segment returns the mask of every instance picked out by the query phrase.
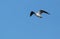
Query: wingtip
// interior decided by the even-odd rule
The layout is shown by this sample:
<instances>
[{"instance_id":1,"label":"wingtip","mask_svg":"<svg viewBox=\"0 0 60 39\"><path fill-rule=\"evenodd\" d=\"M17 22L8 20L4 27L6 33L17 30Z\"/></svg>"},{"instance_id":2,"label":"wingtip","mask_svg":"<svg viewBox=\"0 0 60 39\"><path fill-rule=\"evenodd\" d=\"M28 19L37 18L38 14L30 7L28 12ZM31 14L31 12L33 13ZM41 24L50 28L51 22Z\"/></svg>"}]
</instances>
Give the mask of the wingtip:
<instances>
[{"instance_id":1,"label":"wingtip","mask_svg":"<svg viewBox=\"0 0 60 39\"><path fill-rule=\"evenodd\" d=\"M50 13L47 14L50 15Z\"/></svg>"}]
</instances>

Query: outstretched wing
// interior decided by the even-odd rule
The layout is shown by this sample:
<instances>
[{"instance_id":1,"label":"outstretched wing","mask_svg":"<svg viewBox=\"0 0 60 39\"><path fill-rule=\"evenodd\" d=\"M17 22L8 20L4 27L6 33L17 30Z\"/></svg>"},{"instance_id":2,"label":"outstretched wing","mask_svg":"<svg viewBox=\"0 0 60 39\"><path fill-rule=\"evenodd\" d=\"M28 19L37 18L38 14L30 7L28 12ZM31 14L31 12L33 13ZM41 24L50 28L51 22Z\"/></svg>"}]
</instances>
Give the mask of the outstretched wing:
<instances>
[{"instance_id":1,"label":"outstretched wing","mask_svg":"<svg viewBox=\"0 0 60 39\"><path fill-rule=\"evenodd\" d=\"M40 14L45 13L49 15L49 13L43 10L40 10Z\"/></svg>"},{"instance_id":2,"label":"outstretched wing","mask_svg":"<svg viewBox=\"0 0 60 39\"><path fill-rule=\"evenodd\" d=\"M31 10L30 16L31 16L36 13L32 11Z\"/></svg>"}]
</instances>

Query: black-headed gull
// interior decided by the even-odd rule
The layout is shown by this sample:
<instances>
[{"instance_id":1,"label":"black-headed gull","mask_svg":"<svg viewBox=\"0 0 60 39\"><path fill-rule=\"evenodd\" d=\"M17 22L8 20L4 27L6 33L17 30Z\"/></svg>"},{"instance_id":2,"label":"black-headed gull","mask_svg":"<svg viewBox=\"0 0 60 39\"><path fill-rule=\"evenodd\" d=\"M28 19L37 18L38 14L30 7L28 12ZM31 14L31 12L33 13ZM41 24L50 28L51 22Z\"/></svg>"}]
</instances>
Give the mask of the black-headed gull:
<instances>
[{"instance_id":1,"label":"black-headed gull","mask_svg":"<svg viewBox=\"0 0 60 39\"><path fill-rule=\"evenodd\" d=\"M30 16L32 16L34 14L38 17L42 18L41 14L44 13L48 14L49 16L49 13L43 10L39 10L36 14L34 11L31 11Z\"/></svg>"}]
</instances>

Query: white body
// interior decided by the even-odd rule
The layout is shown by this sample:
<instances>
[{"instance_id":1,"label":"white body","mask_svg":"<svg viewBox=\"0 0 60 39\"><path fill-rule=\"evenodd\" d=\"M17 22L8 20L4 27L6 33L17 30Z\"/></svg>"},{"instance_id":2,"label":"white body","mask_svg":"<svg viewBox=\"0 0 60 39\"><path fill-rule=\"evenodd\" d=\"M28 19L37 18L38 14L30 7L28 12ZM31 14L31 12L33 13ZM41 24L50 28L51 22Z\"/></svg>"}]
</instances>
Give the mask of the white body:
<instances>
[{"instance_id":1,"label":"white body","mask_svg":"<svg viewBox=\"0 0 60 39\"><path fill-rule=\"evenodd\" d=\"M38 13L37 11L36 16L40 17L41 15L39 11Z\"/></svg>"}]
</instances>

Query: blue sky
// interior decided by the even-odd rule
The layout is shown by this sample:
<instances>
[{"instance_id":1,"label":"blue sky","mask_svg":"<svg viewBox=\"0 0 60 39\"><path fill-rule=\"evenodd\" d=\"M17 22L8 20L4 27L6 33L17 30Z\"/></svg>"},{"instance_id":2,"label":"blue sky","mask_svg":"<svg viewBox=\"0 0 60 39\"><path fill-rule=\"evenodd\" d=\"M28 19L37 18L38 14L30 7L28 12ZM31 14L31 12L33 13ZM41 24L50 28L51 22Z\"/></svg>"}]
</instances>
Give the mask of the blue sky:
<instances>
[{"instance_id":1,"label":"blue sky","mask_svg":"<svg viewBox=\"0 0 60 39\"><path fill-rule=\"evenodd\" d=\"M0 39L60 39L60 0L0 0ZM34 16L30 17L30 12L33 11L37 12L39 10L41 9L45 9L44 10L49 12L51 14L49 15L43 14L42 16L44 17L42 19L38 18L37 17L33 15Z\"/></svg>"}]
</instances>

